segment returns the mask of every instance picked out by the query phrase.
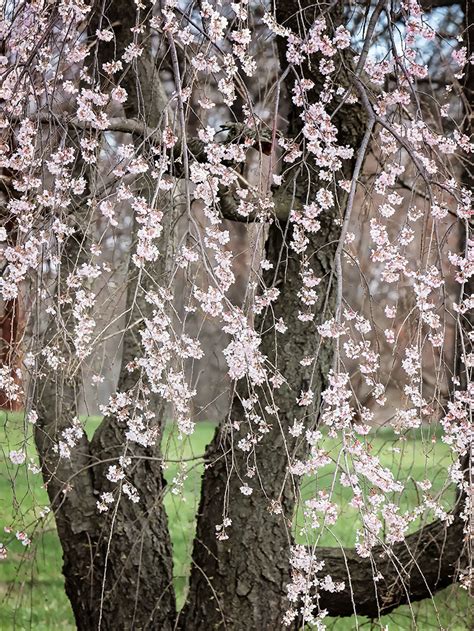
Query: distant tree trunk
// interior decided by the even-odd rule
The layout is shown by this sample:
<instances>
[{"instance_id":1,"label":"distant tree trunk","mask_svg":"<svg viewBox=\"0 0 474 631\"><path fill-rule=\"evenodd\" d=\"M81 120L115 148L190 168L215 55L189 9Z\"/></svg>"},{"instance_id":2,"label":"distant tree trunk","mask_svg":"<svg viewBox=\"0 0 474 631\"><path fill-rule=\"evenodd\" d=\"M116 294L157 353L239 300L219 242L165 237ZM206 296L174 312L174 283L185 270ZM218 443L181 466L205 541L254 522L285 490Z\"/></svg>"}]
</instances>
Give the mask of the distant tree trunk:
<instances>
[{"instance_id":1,"label":"distant tree trunk","mask_svg":"<svg viewBox=\"0 0 474 631\"><path fill-rule=\"evenodd\" d=\"M24 328L24 322L21 307L21 302L19 298L15 298L4 302L1 316L0 317L0 364L4 366L9 366L14 380L18 384L20 388L22 387L21 370L21 357L19 353L21 339ZM0 392L0 409L15 411L22 409L23 405L23 401L21 395L16 399L12 399L3 392Z\"/></svg>"},{"instance_id":2,"label":"distant tree trunk","mask_svg":"<svg viewBox=\"0 0 474 631\"><path fill-rule=\"evenodd\" d=\"M12 372L12 376L17 383L22 381L15 371L21 367L19 352L19 344L23 331L23 321L20 298L15 298L11 300L3 301L0 310L0 366L10 366ZM14 223L8 215L7 205L14 193L11 183L12 177L11 171L2 167L0 171L0 204L2 224L6 231L9 245L13 244L16 238ZM7 396L5 392L0 391L0 409L11 410L20 410L24 404L21 398L13 400ZM5 45L3 41L0 45L0 54L5 55ZM8 134L8 143L14 142L13 134Z\"/></svg>"},{"instance_id":3,"label":"distant tree trunk","mask_svg":"<svg viewBox=\"0 0 474 631\"><path fill-rule=\"evenodd\" d=\"M9 367L13 380L18 384L20 391L18 398L12 400L4 391L0 391L0 409L15 411L22 409L24 403L22 393L23 384L21 374L21 343L25 327L21 296L3 301L0 307L0 365ZM13 197L15 192L11 186L12 174L9 170L2 168L0 183L0 203L3 226L7 233L7 244L14 247L17 237L17 233L14 223L8 215L7 203Z\"/></svg>"}]
</instances>

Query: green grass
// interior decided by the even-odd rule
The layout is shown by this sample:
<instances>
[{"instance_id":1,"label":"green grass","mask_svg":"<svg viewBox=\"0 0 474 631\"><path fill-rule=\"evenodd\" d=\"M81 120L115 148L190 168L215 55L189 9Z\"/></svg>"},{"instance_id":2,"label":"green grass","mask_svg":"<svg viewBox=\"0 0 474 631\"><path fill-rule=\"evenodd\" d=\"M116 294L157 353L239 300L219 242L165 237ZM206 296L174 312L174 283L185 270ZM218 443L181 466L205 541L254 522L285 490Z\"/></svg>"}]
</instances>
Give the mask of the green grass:
<instances>
[{"instance_id":1,"label":"green grass","mask_svg":"<svg viewBox=\"0 0 474 631\"><path fill-rule=\"evenodd\" d=\"M2 541L8 545L8 558L0 563L0 631L31 629L35 631L68 630L75 628L61 573L61 552L52 516L46 516L32 532L33 525L48 501L40 476L28 471L26 465L15 467L8 461L8 452L24 445L22 417L18 415L2 415L0 423L0 443L4 456L0 469L0 527L13 525L15 529L24 528L32 538L32 545L25 549L15 538L15 533L4 533ZM179 606L183 603L190 563L190 558L195 527L195 514L199 496L202 462L199 457L212 437L215 426L210 423L200 423L191 439L179 441L171 425L167 428L164 438L164 452L170 461L185 460L187 475L182 494L167 493L165 501L174 555L175 586ZM432 478L432 471L436 472L432 493L441 493L446 475L446 468L451 461L450 450L438 440L434 443L419 434L402 442L390 432L380 431L370 442L372 452L407 485L400 502L404 510L417 503L417 489L412 479ZM472 631L472 619L468 619L468 600L464 591L455 586L436 595L434 600L413 605L413 609L402 607L376 625L362 618L326 619L328 628L337 631L348 631L354 629L380 629L387 624L390 631L444 629L451 631ZM351 493L336 482L332 494L343 515L329 533L326 529L318 542L322 545L353 544L357 527L357 514L347 506ZM306 479L302 486L302 497L311 497L316 488L332 488L335 465L329 465L320 471L318 479ZM325 447L333 458L337 458L340 446L336 440L326 439ZM165 474L169 482L178 474L179 462L168 462ZM26 442L28 457L38 462L30 436ZM307 540L298 536L303 515L298 512L296 520L296 535L302 543ZM87 430L92 435L100 419L88 419ZM446 489L442 495L447 507L452 499L452 490Z\"/></svg>"},{"instance_id":2,"label":"green grass","mask_svg":"<svg viewBox=\"0 0 474 631\"><path fill-rule=\"evenodd\" d=\"M422 494L415 481L430 480L433 485L429 492L433 497L438 498L445 509L449 511L454 497L454 489L446 484L446 472L448 467L453 461L452 450L435 435L436 444L418 431L407 438L401 438L389 430L382 429L366 437L369 453L378 457L382 465L392 471L396 479L404 482L404 490L396 501L402 513L420 504ZM347 546L354 546L356 539L356 532L360 524L357 511L348 505L352 497L352 490L339 484L338 479L334 480L334 475L337 470L334 464L340 457L342 447L340 439L324 438L324 449L334 462L319 470L318 475L304 480L301 486L302 500L314 497L320 489L332 493L332 501L338 505L340 517L332 529L325 528L317 540L318 544L324 546L338 546L340 541ZM301 508L297 515L295 530L297 539L302 543L314 543L311 539L299 536L299 530L304 520ZM361 479L360 484L366 496L370 495L371 484L364 485ZM414 531L419 527L421 519L412 523L410 531Z\"/></svg>"}]
</instances>

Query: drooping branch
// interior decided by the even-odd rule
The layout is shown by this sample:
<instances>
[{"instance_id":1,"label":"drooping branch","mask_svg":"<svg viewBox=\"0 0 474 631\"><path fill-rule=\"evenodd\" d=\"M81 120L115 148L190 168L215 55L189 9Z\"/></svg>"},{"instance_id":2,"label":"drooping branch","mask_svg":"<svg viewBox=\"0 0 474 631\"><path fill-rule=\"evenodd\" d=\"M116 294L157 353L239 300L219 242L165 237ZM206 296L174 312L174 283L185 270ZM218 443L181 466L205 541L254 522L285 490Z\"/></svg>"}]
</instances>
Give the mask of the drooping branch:
<instances>
[{"instance_id":1,"label":"drooping branch","mask_svg":"<svg viewBox=\"0 0 474 631\"><path fill-rule=\"evenodd\" d=\"M390 547L380 545L373 548L369 558L361 558L354 549L319 547L315 551L318 559L324 560L324 572L332 576L333 580L345 582L345 589L339 592L322 591L317 595L318 607L327 610L330 616L350 616L356 614L374 619L391 612L399 606L430 598L438 591L456 582L468 563L472 563L471 539L466 533L466 519L468 515L461 516L466 496L462 493L458 493L455 507L450 516L450 521L437 520L427 525ZM472 3L467 3L465 15L465 39L468 51L472 50ZM469 64L463 86L468 106L472 104L474 72ZM462 352L459 347L457 371L463 388L467 387L466 369L461 359ZM469 481L472 472L468 454L461 461L464 478ZM459 4L455 2L441 2L422 3L423 8ZM472 295L472 275L461 293L466 296ZM468 185L473 179L466 168L461 179ZM460 326L459 335L462 340L464 326ZM466 330L473 328L468 325Z\"/></svg>"}]
</instances>

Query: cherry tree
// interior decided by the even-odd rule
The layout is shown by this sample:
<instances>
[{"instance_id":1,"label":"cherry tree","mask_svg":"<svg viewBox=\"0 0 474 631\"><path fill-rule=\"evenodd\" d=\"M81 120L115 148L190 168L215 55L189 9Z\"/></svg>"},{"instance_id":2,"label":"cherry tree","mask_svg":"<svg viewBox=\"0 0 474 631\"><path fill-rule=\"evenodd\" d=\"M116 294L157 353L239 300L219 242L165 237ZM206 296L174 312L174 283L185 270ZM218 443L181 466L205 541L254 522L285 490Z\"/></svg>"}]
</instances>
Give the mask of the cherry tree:
<instances>
[{"instance_id":1,"label":"cherry tree","mask_svg":"<svg viewBox=\"0 0 474 631\"><path fill-rule=\"evenodd\" d=\"M470 129L474 87L472 5L447 0L348 2L230 2L22 0L3 4L0 70L2 296L5 314L22 304L22 323L11 317L0 370L2 397L25 408L25 444L9 452L12 465L42 474L63 552L65 585L78 629L237 629L324 628L326 616L366 616L376 620L399 606L428 598L455 581L472 592L472 331L474 253L471 233L473 168ZM207 448L186 602L178 613L173 585L172 547L163 500L168 492L179 494L190 467L183 457L173 483L164 482L167 459L162 440L166 420L171 418L183 443L195 431L200 383L195 366L208 358L201 327L209 322L226 337L221 357L229 406ZM409 481L372 451L372 438L382 425L394 432L393 461L408 437L420 431L427 445L437 440L450 447L450 465ZM111 337L120 359L118 379L100 409L103 419L92 437L87 436L80 407L85 386L113 380L110 360L92 375L93 360ZM336 499L335 484L343 486L357 531L353 548L343 547L333 527L349 515ZM244 291L235 292L242 253L235 250L236 226L246 234ZM26 462L28 428L32 430L41 468ZM402 502L410 483L417 489L415 506ZM18 528L16 536L28 546L34 528ZM435 474L444 478L437 492L432 489ZM303 480L313 480L309 496Z\"/></svg>"}]
</instances>

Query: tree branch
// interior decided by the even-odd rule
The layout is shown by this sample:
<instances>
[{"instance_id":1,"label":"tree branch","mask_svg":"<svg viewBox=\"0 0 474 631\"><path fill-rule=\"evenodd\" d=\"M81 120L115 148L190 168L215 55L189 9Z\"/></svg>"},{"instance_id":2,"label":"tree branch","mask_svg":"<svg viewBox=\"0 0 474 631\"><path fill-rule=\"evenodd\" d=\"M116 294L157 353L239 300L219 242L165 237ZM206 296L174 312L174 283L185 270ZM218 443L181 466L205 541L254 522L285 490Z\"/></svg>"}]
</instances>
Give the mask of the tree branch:
<instances>
[{"instance_id":1,"label":"tree branch","mask_svg":"<svg viewBox=\"0 0 474 631\"><path fill-rule=\"evenodd\" d=\"M331 616L350 616L356 614L374 619L389 613L401 605L414 602L431 597L436 591L448 586L456 581L464 555L463 530L464 522L457 513L450 526L438 519L405 538L404 542L396 543L390 548L384 545L375 547L370 558L361 558L354 549L338 548L316 548L317 558L325 561L324 573L331 575L334 581L344 581L345 589L339 592L320 591L318 604L321 609L326 609ZM382 576L379 581L375 577L379 571Z\"/></svg>"}]
</instances>

